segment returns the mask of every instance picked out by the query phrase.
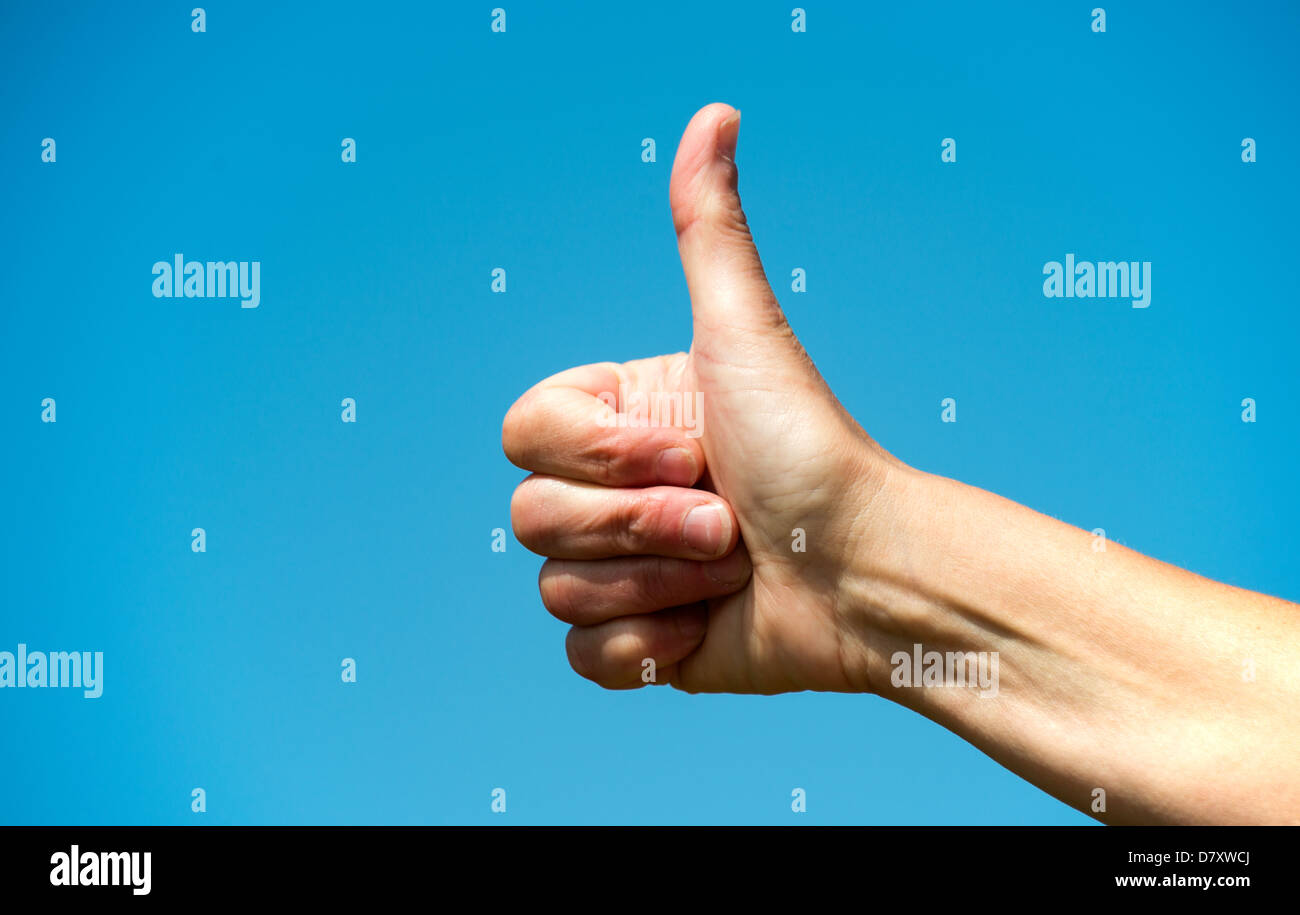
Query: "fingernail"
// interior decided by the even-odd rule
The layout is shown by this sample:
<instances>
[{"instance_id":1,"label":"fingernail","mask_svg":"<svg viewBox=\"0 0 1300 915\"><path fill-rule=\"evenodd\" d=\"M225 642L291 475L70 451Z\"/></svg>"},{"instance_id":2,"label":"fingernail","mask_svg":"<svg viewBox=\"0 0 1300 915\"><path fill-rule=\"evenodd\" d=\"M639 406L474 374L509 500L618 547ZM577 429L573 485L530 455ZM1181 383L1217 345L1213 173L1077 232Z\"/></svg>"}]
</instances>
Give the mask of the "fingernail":
<instances>
[{"instance_id":1,"label":"fingernail","mask_svg":"<svg viewBox=\"0 0 1300 915\"><path fill-rule=\"evenodd\" d=\"M695 483L698 475L695 458L689 450L679 447L671 447L661 452L658 458L656 471L659 481L665 485L690 486Z\"/></svg>"},{"instance_id":2,"label":"fingernail","mask_svg":"<svg viewBox=\"0 0 1300 915\"><path fill-rule=\"evenodd\" d=\"M741 116L741 112L737 109L719 125L717 132L717 148L720 155L725 159L734 161Z\"/></svg>"},{"instance_id":3,"label":"fingernail","mask_svg":"<svg viewBox=\"0 0 1300 915\"><path fill-rule=\"evenodd\" d=\"M729 538L728 521L724 520L722 508L716 504L704 504L692 508L684 517L682 528L682 538L687 546L705 555L716 556L720 554Z\"/></svg>"}]
</instances>

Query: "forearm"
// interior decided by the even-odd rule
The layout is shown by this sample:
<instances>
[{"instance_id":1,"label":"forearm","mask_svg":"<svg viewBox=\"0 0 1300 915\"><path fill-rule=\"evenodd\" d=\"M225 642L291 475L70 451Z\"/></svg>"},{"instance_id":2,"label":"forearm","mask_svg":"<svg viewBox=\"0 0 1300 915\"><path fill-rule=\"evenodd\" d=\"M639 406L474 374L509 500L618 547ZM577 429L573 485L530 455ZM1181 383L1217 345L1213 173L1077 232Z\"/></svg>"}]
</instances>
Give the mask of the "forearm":
<instances>
[{"instance_id":1,"label":"forearm","mask_svg":"<svg viewBox=\"0 0 1300 915\"><path fill-rule=\"evenodd\" d=\"M641 687L647 658L661 680L687 692L876 691L947 726L1060 799L1091 813L1095 791L1105 791L1104 819L1115 822L1300 821L1300 607L1211 582L1108 543L1102 552L1091 536L985 492L911 470L881 451L840 405L793 334L767 281L738 197L735 158L739 111L711 104L691 118L674 162L669 194L695 328L689 352L569 370L535 387L511 409L503 426L503 446L516 464L534 472L512 499L512 522L521 541L550 557L539 584L548 610L572 625L565 647L574 669L608 688ZM698 424L610 424L610 414L665 395L701 405ZM976 687L943 686L949 652L969 681L968 653L976 662ZM942 652L939 682L929 685L926 652ZM893 682L903 668L919 686Z\"/></svg>"},{"instance_id":2,"label":"forearm","mask_svg":"<svg viewBox=\"0 0 1300 915\"><path fill-rule=\"evenodd\" d=\"M1300 606L1214 582L1147 557L1084 532L979 489L900 467L871 508L875 527L856 544L855 567L842 590L848 616L858 630L872 690L908 706L956 732L1017 773L1070 804L1109 822L1300 822ZM915 659L918 651L984 653L985 672L997 672L994 688L909 685L902 654ZM1106 812L1094 812L1094 789L1105 790Z\"/></svg>"}]
</instances>

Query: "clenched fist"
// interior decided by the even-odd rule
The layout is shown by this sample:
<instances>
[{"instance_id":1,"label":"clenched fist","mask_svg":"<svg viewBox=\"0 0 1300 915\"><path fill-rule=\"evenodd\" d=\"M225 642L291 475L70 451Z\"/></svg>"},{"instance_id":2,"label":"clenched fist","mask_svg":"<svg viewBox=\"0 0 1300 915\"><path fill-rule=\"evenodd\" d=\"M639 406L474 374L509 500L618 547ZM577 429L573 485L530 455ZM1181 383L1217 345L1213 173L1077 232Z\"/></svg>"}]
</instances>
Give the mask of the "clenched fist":
<instances>
[{"instance_id":1,"label":"clenched fist","mask_svg":"<svg viewBox=\"0 0 1300 915\"><path fill-rule=\"evenodd\" d=\"M572 625L567 647L574 670L607 687L642 687L643 659L654 659L657 679L688 691L773 692L808 689L852 691L867 689L866 655L837 601L845 560L865 535L866 511L884 487L891 462L840 406L791 331L764 274L738 197L735 152L741 113L716 103L695 114L680 143L672 172L670 200L695 323L690 351L622 364L603 363L572 369L541 382L512 406L504 422L503 444L510 461L534 473L515 492L511 518L520 543L548 557L540 576L541 599L553 614Z\"/></svg>"},{"instance_id":2,"label":"clenched fist","mask_svg":"<svg viewBox=\"0 0 1300 915\"><path fill-rule=\"evenodd\" d=\"M1100 817L1116 823L1300 822L1300 631L1300 609L1291 603L1210 581L1112 543L1096 552L1091 535L982 490L910 468L879 448L838 403L795 338L766 279L738 198L735 153L740 113L718 103L698 111L682 136L671 177L670 200L695 323L690 351L622 364L602 363L564 371L526 392L504 418L503 445L512 462L533 472L515 491L511 515L518 540L547 558L539 578L543 603L572 627L566 644L577 672L610 689L642 686L651 678L691 692L861 691L879 693L939 722L1068 804L1090 813L1094 787L1104 785L1112 802ZM994 684L974 684L962 669L973 658L997 659ZM1266 690L1238 675L1242 657L1274 677Z\"/></svg>"}]
</instances>

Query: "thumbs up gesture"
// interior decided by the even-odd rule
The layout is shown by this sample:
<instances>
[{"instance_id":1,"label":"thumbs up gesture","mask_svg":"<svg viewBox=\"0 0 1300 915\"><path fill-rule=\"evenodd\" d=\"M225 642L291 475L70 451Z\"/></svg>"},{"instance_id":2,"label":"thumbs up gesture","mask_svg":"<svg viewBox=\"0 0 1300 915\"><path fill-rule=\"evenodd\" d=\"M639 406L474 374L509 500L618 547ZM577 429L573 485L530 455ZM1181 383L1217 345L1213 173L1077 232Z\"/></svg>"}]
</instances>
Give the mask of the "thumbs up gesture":
<instances>
[{"instance_id":1,"label":"thumbs up gesture","mask_svg":"<svg viewBox=\"0 0 1300 915\"><path fill-rule=\"evenodd\" d=\"M540 571L540 592L547 610L573 626L567 638L568 657L576 672L608 688L639 688L653 679L690 692L772 693L795 690L865 691L868 650L839 601L851 552L864 548L880 525L891 474L900 465L873 442L839 404L792 332L764 274L738 195L735 155L741 113L717 103L696 113L680 141L671 177L670 202L693 313L691 350L622 364L602 363L571 369L538 383L510 408L503 425L503 449L513 463L533 473L518 486L512 502L512 525L521 544L549 558Z\"/></svg>"},{"instance_id":2,"label":"thumbs up gesture","mask_svg":"<svg viewBox=\"0 0 1300 915\"><path fill-rule=\"evenodd\" d=\"M570 624L568 659L580 674L610 689L665 682L688 692L860 691L878 693L933 719L1062 800L1094 814L1095 785L1104 784L1126 802L1103 814L1109 822L1296 822L1300 814L1300 771L1293 737L1300 733L1300 703L1294 683L1263 689L1240 674L1241 657L1280 672L1300 668L1300 607L1209 580L1113 544L1099 552L1092 535L978 488L910 468L881 449L842 408L793 334L764 275L738 196L735 159L740 113L716 103L695 114L680 141L670 183L671 207L694 318L690 351L622 364L602 363L564 371L526 392L504 418L503 444L511 461L533 472L515 491L511 517L520 542L547 557L539 583L545 607Z\"/></svg>"}]
</instances>

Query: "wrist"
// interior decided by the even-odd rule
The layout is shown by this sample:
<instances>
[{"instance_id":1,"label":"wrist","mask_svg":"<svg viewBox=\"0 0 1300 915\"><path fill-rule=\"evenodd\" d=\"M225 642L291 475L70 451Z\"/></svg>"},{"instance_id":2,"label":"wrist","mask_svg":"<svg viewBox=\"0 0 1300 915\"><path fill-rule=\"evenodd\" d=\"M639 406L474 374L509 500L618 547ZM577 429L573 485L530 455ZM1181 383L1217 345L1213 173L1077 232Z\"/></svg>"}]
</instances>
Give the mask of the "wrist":
<instances>
[{"instance_id":1,"label":"wrist","mask_svg":"<svg viewBox=\"0 0 1300 915\"><path fill-rule=\"evenodd\" d=\"M944 546L944 531L936 528L935 519L946 514L943 503L952 497L941 487L942 479L928 475L887 456L864 459L857 495L845 501L845 510L853 514L842 560L836 601L843 642L846 671L861 690L899 699L889 682L891 656L921 640L924 633L936 631L938 608L933 576Z\"/></svg>"},{"instance_id":2,"label":"wrist","mask_svg":"<svg viewBox=\"0 0 1300 915\"><path fill-rule=\"evenodd\" d=\"M939 611L930 593L937 560L944 550L944 502L952 498L945 485L953 482L919 471L896 459L858 428L834 460L834 477L841 481L835 500L837 507L831 527L839 532L829 566L834 571L828 584L832 593L844 677L853 691L879 693L893 699L888 682L889 658L896 648L935 625L930 619Z\"/></svg>"}]
</instances>

